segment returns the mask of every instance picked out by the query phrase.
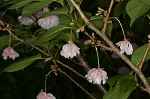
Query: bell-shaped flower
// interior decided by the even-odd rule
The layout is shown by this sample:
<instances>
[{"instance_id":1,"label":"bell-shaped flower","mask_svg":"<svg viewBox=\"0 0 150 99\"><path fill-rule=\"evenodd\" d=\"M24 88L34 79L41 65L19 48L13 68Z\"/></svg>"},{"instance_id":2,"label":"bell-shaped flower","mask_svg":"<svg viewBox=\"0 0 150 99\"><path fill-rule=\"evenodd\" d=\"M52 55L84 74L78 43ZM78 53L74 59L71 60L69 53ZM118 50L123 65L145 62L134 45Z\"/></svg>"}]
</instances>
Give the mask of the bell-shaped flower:
<instances>
[{"instance_id":1,"label":"bell-shaped flower","mask_svg":"<svg viewBox=\"0 0 150 99\"><path fill-rule=\"evenodd\" d=\"M80 50L79 52L80 48L77 47L73 42L69 41L68 43L63 46L61 51L60 54L66 58L72 58L80 54Z\"/></svg>"},{"instance_id":2,"label":"bell-shaped flower","mask_svg":"<svg viewBox=\"0 0 150 99\"><path fill-rule=\"evenodd\" d=\"M124 52L128 55L131 55L133 52L133 48L131 44L128 40L125 39L124 41L121 41L115 44L119 47L120 47L121 53L125 53Z\"/></svg>"},{"instance_id":3,"label":"bell-shaped flower","mask_svg":"<svg viewBox=\"0 0 150 99\"><path fill-rule=\"evenodd\" d=\"M58 25L59 23L59 17L55 15L50 15L52 16L48 16L44 18L42 18L38 20L38 25L44 28L45 29L49 29Z\"/></svg>"},{"instance_id":4,"label":"bell-shaped flower","mask_svg":"<svg viewBox=\"0 0 150 99\"><path fill-rule=\"evenodd\" d=\"M19 15L18 20L22 25L30 25L34 23L34 20L32 19L33 18L20 16Z\"/></svg>"},{"instance_id":5,"label":"bell-shaped flower","mask_svg":"<svg viewBox=\"0 0 150 99\"><path fill-rule=\"evenodd\" d=\"M41 90L37 96L37 98L35 99L56 99L56 97L55 97L50 93L46 93L42 91L44 90Z\"/></svg>"},{"instance_id":6,"label":"bell-shaped flower","mask_svg":"<svg viewBox=\"0 0 150 99\"><path fill-rule=\"evenodd\" d=\"M19 57L19 55L12 47L8 47L4 49L2 55L4 60L6 60L9 56L9 60L11 57L13 60L18 57Z\"/></svg>"},{"instance_id":7,"label":"bell-shaped flower","mask_svg":"<svg viewBox=\"0 0 150 99\"><path fill-rule=\"evenodd\" d=\"M101 84L101 81L104 85L105 84L107 79L108 79L107 72L102 69L96 68L92 68L92 70L91 68L85 76L90 83L97 84Z\"/></svg>"}]
</instances>

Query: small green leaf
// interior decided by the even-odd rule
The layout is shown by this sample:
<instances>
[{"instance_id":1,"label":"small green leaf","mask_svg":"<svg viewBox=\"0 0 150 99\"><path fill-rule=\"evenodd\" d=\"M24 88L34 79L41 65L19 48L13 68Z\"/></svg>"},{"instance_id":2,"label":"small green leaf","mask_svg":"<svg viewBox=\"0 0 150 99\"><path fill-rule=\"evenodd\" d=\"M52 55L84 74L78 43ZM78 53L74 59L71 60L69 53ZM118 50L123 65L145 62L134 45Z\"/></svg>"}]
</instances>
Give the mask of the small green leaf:
<instances>
[{"instance_id":1,"label":"small green leaf","mask_svg":"<svg viewBox=\"0 0 150 99\"><path fill-rule=\"evenodd\" d=\"M8 9L17 9L26 5L34 1L32 0L24 0L22 1L21 1L9 7Z\"/></svg>"},{"instance_id":2,"label":"small green leaf","mask_svg":"<svg viewBox=\"0 0 150 99\"><path fill-rule=\"evenodd\" d=\"M109 25L108 23L106 30L106 34L110 37L111 37L111 33L113 28L113 24L111 22Z\"/></svg>"},{"instance_id":3,"label":"small green leaf","mask_svg":"<svg viewBox=\"0 0 150 99\"><path fill-rule=\"evenodd\" d=\"M132 62L137 66L139 65L144 55L146 49L148 45L149 44L146 44L136 49L133 53L131 57ZM146 61L150 59L150 49L145 60Z\"/></svg>"},{"instance_id":4,"label":"small green leaf","mask_svg":"<svg viewBox=\"0 0 150 99\"><path fill-rule=\"evenodd\" d=\"M9 40L9 35L3 35L5 36L0 36L0 51L8 44Z\"/></svg>"},{"instance_id":5,"label":"small green leaf","mask_svg":"<svg viewBox=\"0 0 150 99\"><path fill-rule=\"evenodd\" d=\"M23 69L28 66L36 60L39 59L41 59L41 55L37 55L27 58L24 59L14 63L10 65L3 70L3 72L13 72L18 71L22 69Z\"/></svg>"},{"instance_id":6,"label":"small green leaf","mask_svg":"<svg viewBox=\"0 0 150 99\"><path fill-rule=\"evenodd\" d=\"M145 4L150 6L150 0L138 0L144 4Z\"/></svg>"},{"instance_id":7,"label":"small green leaf","mask_svg":"<svg viewBox=\"0 0 150 99\"><path fill-rule=\"evenodd\" d=\"M131 19L130 25L132 25L134 21L146 12L150 9L150 6L146 5L142 3L138 0L131 0L127 3L126 8L126 10Z\"/></svg>"},{"instance_id":8,"label":"small green leaf","mask_svg":"<svg viewBox=\"0 0 150 99\"><path fill-rule=\"evenodd\" d=\"M128 74L126 75L121 75L123 76L119 79L118 80L112 89L111 89L104 95L103 99L127 99L128 97L131 93L136 87L136 83L134 79L132 78L134 77L130 77L132 76Z\"/></svg>"},{"instance_id":9,"label":"small green leaf","mask_svg":"<svg viewBox=\"0 0 150 99\"><path fill-rule=\"evenodd\" d=\"M42 0L44 1L36 2L29 4L23 8L23 14L24 16L28 16L38 11L51 3L55 1L56 0Z\"/></svg>"}]
</instances>

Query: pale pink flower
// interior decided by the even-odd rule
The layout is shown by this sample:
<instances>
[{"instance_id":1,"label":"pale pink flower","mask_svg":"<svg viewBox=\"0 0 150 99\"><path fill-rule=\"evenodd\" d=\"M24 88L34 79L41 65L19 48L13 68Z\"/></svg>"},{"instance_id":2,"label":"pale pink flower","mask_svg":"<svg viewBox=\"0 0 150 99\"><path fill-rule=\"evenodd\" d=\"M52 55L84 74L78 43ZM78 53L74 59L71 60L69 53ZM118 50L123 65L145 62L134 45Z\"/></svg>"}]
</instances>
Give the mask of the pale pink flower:
<instances>
[{"instance_id":1,"label":"pale pink flower","mask_svg":"<svg viewBox=\"0 0 150 99\"><path fill-rule=\"evenodd\" d=\"M18 21L23 25L30 25L34 22L32 18L28 17L18 16Z\"/></svg>"},{"instance_id":2,"label":"pale pink flower","mask_svg":"<svg viewBox=\"0 0 150 99\"><path fill-rule=\"evenodd\" d=\"M121 41L115 44L119 47L120 47L121 53L125 53L124 52L128 55L131 55L133 51L133 48L131 44L128 40L125 39L124 41Z\"/></svg>"},{"instance_id":3,"label":"pale pink flower","mask_svg":"<svg viewBox=\"0 0 150 99\"><path fill-rule=\"evenodd\" d=\"M19 55L12 47L8 47L4 49L2 55L4 60L8 59L7 58L8 56L10 60L11 57L13 60L18 57L19 57Z\"/></svg>"},{"instance_id":4,"label":"pale pink flower","mask_svg":"<svg viewBox=\"0 0 150 99\"><path fill-rule=\"evenodd\" d=\"M108 79L107 73L102 69L96 68L92 68L94 69L91 69L87 72L89 73L85 75L85 76L90 83L97 84L101 84L101 81L104 85L105 84L107 79Z\"/></svg>"},{"instance_id":5,"label":"pale pink flower","mask_svg":"<svg viewBox=\"0 0 150 99\"><path fill-rule=\"evenodd\" d=\"M55 97L50 93L46 93L42 91L44 90L41 90L37 96L37 99L56 99L56 97Z\"/></svg>"},{"instance_id":6,"label":"pale pink flower","mask_svg":"<svg viewBox=\"0 0 150 99\"><path fill-rule=\"evenodd\" d=\"M48 29L56 26L59 24L59 17L55 15L50 15L52 16L48 16L44 18L39 19L38 21L38 25L44 28L44 29Z\"/></svg>"},{"instance_id":7,"label":"pale pink flower","mask_svg":"<svg viewBox=\"0 0 150 99\"><path fill-rule=\"evenodd\" d=\"M48 12L49 12L49 8L48 7L44 7L43 9L39 11L34 14L35 16L35 17L39 18L40 17L44 14Z\"/></svg>"},{"instance_id":8,"label":"pale pink flower","mask_svg":"<svg viewBox=\"0 0 150 99\"><path fill-rule=\"evenodd\" d=\"M80 52L79 50L81 49L77 47L74 43L69 41L68 43L63 46L61 51L60 54L66 58L74 58L72 57L76 56L80 54Z\"/></svg>"}]
</instances>

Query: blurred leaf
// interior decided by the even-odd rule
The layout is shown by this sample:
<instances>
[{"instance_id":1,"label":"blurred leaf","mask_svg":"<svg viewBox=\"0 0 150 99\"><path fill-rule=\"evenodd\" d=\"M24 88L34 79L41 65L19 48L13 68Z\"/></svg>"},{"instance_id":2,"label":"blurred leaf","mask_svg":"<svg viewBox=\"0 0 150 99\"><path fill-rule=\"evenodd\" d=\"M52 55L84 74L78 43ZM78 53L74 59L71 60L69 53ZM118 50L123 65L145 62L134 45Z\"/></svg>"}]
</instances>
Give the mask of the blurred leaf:
<instances>
[{"instance_id":1,"label":"blurred leaf","mask_svg":"<svg viewBox=\"0 0 150 99\"><path fill-rule=\"evenodd\" d=\"M39 59L41 59L41 55L34 55L36 56L32 56L28 58L26 58L24 59L14 63L10 65L3 70L3 72L13 72L18 71L22 69L23 69L28 66L36 60Z\"/></svg>"},{"instance_id":2,"label":"blurred leaf","mask_svg":"<svg viewBox=\"0 0 150 99\"><path fill-rule=\"evenodd\" d=\"M110 77L107 81L108 85L109 83L110 91L119 79L121 76L122 75L118 75L116 76Z\"/></svg>"},{"instance_id":3,"label":"blurred leaf","mask_svg":"<svg viewBox=\"0 0 150 99\"><path fill-rule=\"evenodd\" d=\"M124 0L123 2L119 2L115 7L113 11L114 16L117 17L124 13L125 12L125 8L128 1L129 0Z\"/></svg>"},{"instance_id":4,"label":"blurred leaf","mask_svg":"<svg viewBox=\"0 0 150 99\"><path fill-rule=\"evenodd\" d=\"M77 41L77 40L74 33L71 34L70 31L63 31L63 32L59 34L57 38L60 39L64 40L64 41L68 42L69 39L70 41L70 37L73 41Z\"/></svg>"},{"instance_id":5,"label":"blurred leaf","mask_svg":"<svg viewBox=\"0 0 150 99\"><path fill-rule=\"evenodd\" d=\"M57 40L54 40L50 41L48 48L50 50L55 47L57 43L59 40L55 39Z\"/></svg>"},{"instance_id":6,"label":"blurred leaf","mask_svg":"<svg viewBox=\"0 0 150 99\"><path fill-rule=\"evenodd\" d=\"M5 36L0 36L0 51L4 49L3 48L9 43L9 35L3 35Z\"/></svg>"},{"instance_id":7,"label":"blurred leaf","mask_svg":"<svg viewBox=\"0 0 150 99\"><path fill-rule=\"evenodd\" d=\"M107 26L106 30L106 34L110 37L111 37L111 33L113 28L113 24L111 23L110 22Z\"/></svg>"},{"instance_id":8,"label":"blurred leaf","mask_svg":"<svg viewBox=\"0 0 150 99\"><path fill-rule=\"evenodd\" d=\"M148 6L144 4L137 0L131 0L127 3L126 8L126 10L131 19L130 26L132 25L134 21L146 12L150 9L150 6Z\"/></svg>"},{"instance_id":9,"label":"blurred leaf","mask_svg":"<svg viewBox=\"0 0 150 99\"><path fill-rule=\"evenodd\" d=\"M60 3L63 7L64 5L64 0L56 0L56 2Z\"/></svg>"},{"instance_id":10,"label":"blurred leaf","mask_svg":"<svg viewBox=\"0 0 150 99\"><path fill-rule=\"evenodd\" d=\"M70 26L70 24L72 21L72 20L69 16L65 15L60 15L59 18L60 24L63 25Z\"/></svg>"},{"instance_id":11,"label":"blurred leaf","mask_svg":"<svg viewBox=\"0 0 150 99\"><path fill-rule=\"evenodd\" d=\"M26 5L34 1L32 0L24 0L22 1L21 1L9 7L8 9L17 9Z\"/></svg>"},{"instance_id":12,"label":"blurred leaf","mask_svg":"<svg viewBox=\"0 0 150 99\"><path fill-rule=\"evenodd\" d=\"M38 44L43 42L48 41L52 39L56 36L63 30L70 28L71 27L67 27L64 25L59 25L57 26L56 26L52 28L43 34L44 35L39 36L39 38L37 42L36 43Z\"/></svg>"},{"instance_id":13,"label":"blurred leaf","mask_svg":"<svg viewBox=\"0 0 150 99\"><path fill-rule=\"evenodd\" d=\"M141 2L145 4L150 6L150 0L138 0Z\"/></svg>"},{"instance_id":14,"label":"blurred leaf","mask_svg":"<svg viewBox=\"0 0 150 99\"><path fill-rule=\"evenodd\" d=\"M29 4L23 8L23 12L22 12L24 16L28 16L38 11L51 3L55 1L56 0L43 0L39 2L36 2ZM31 9L32 9L32 10L31 11Z\"/></svg>"},{"instance_id":15,"label":"blurred leaf","mask_svg":"<svg viewBox=\"0 0 150 99\"><path fill-rule=\"evenodd\" d=\"M54 9L56 10L51 10L47 13L42 16L43 17L44 17L48 16L53 15L66 14L69 12L67 8L65 7L61 7L63 8Z\"/></svg>"},{"instance_id":16,"label":"blurred leaf","mask_svg":"<svg viewBox=\"0 0 150 99\"><path fill-rule=\"evenodd\" d=\"M111 89L104 95L103 99L127 99L128 97L131 93L136 87L136 83L134 79L132 79L134 78L130 76L132 75L124 75L119 79L118 80L112 89Z\"/></svg>"},{"instance_id":17,"label":"blurred leaf","mask_svg":"<svg viewBox=\"0 0 150 99\"><path fill-rule=\"evenodd\" d=\"M70 10L69 12L70 12L71 14L74 9L74 7L70 1L71 0L65 0L68 2Z\"/></svg>"},{"instance_id":18,"label":"blurred leaf","mask_svg":"<svg viewBox=\"0 0 150 99\"><path fill-rule=\"evenodd\" d=\"M131 57L132 62L137 66L139 65L144 55L146 49L148 45L149 44L146 44L136 49L133 53ZM146 61L150 59L150 49L145 60Z\"/></svg>"}]
</instances>

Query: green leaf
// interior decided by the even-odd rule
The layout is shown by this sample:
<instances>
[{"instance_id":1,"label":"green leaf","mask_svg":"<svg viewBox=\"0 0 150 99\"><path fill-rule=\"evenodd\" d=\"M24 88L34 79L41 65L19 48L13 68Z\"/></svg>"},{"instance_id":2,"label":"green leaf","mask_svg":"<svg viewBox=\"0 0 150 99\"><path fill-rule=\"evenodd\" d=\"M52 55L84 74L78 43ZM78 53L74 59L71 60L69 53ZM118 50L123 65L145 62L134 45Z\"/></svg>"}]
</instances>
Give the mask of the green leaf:
<instances>
[{"instance_id":1,"label":"green leaf","mask_svg":"<svg viewBox=\"0 0 150 99\"><path fill-rule=\"evenodd\" d=\"M144 4L137 0L131 0L127 3L126 8L127 14L129 15L131 19L130 26L132 25L134 21L146 12L150 9L150 6L148 6Z\"/></svg>"},{"instance_id":2,"label":"green leaf","mask_svg":"<svg viewBox=\"0 0 150 99\"><path fill-rule=\"evenodd\" d=\"M63 30L70 28L71 27L67 27L64 25L59 25L57 26L52 28L42 35L40 36L37 42L37 44L47 41L48 41L54 38L55 37Z\"/></svg>"},{"instance_id":3,"label":"green leaf","mask_svg":"<svg viewBox=\"0 0 150 99\"><path fill-rule=\"evenodd\" d=\"M107 82L109 85L110 89L112 89L115 84L119 79L121 76L122 75L118 75L116 76L110 77L107 81Z\"/></svg>"},{"instance_id":4,"label":"green leaf","mask_svg":"<svg viewBox=\"0 0 150 99\"><path fill-rule=\"evenodd\" d=\"M129 0L124 0L123 2L119 2L115 7L113 11L114 16L117 17L124 13L125 12L125 8L128 1Z\"/></svg>"},{"instance_id":5,"label":"green leaf","mask_svg":"<svg viewBox=\"0 0 150 99\"><path fill-rule=\"evenodd\" d=\"M110 37L111 37L111 33L113 28L113 24L111 22L109 25L108 23L106 30L106 34Z\"/></svg>"},{"instance_id":6,"label":"green leaf","mask_svg":"<svg viewBox=\"0 0 150 99\"><path fill-rule=\"evenodd\" d=\"M36 2L32 3L28 5L23 8L23 14L24 16L28 16L38 11L51 3L55 1L56 0L42 0L44 1Z\"/></svg>"},{"instance_id":7,"label":"green leaf","mask_svg":"<svg viewBox=\"0 0 150 99\"><path fill-rule=\"evenodd\" d=\"M137 66L139 65L144 55L146 49L148 45L149 44L146 44L136 49L133 53L131 57L132 62ZM146 61L150 59L150 49L145 60Z\"/></svg>"},{"instance_id":8,"label":"green leaf","mask_svg":"<svg viewBox=\"0 0 150 99\"><path fill-rule=\"evenodd\" d=\"M66 16L68 12L69 12L67 8L65 7L61 7L63 8L57 8L59 9L52 10L42 16L42 18L48 16L53 15L66 14Z\"/></svg>"},{"instance_id":9,"label":"green leaf","mask_svg":"<svg viewBox=\"0 0 150 99\"><path fill-rule=\"evenodd\" d=\"M26 5L34 1L32 0L24 0L22 1L21 1L9 7L8 9L17 9Z\"/></svg>"},{"instance_id":10,"label":"green leaf","mask_svg":"<svg viewBox=\"0 0 150 99\"><path fill-rule=\"evenodd\" d=\"M144 4L145 4L150 6L150 0L138 0Z\"/></svg>"},{"instance_id":11,"label":"green leaf","mask_svg":"<svg viewBox=\"0 0 150 99\"><path fill-rule=\"evenodd\" d=\"M9 42L9 35L3 35L5 36L0 36L0 52Z\"/></svg>"},{"instance_id":12,"label":"green leaf","mask_svg":"<svg viewBox=\"0 0 150 99\"><path fill-rule=\"evenodd\" d=\"M48 48L48 50L50 50L55 47L59 40L57 39L55 40L50 41Z\"/></svg>"},{"instance_id":13,"label":"green leaf","mask_svg":"<svg viewBox=\"0 0 150 99\"><path fill-rule=\"evenodd\" d=\"M70 0L65 0L68 2L70 10L69 12L72 13L74 9L74 7L71 2Z\"/></svg>"},{"instance_id":14,"label":"green leaf","mask_svg":"<svg viewBox=\"0 0 150 99\"><path fill-rule=\"evenodd\" d=\"M63 7L64 5L64 0L56 0L56 2L60 3Z\"/></svg>"},{"instance_id":15,"label":"green leaf","mask_svg":"<svg viewBox=\"0 0 150 99\"><path fill-rule=\"evenodd\" d=\"M113 88L108 91L104 96L103 99L127 99L128 97L131 93L136 87L136 83L134 79L132 78L134 77L130 77L132 76L128 74L126 75L121 75L123 76L119 79L118 80Z\"/></svg>"},{"instance_id":16,"label":"green leaf","mask_svg":"<svg viewBox=\"0 0 150 99\"><path fill-rule=\"evenodd\" d=\"M28 66L36 60L39 59L41 59L41 55L37 55L27 58L24 59L14 63L10 65L3 70L3 72L13 72L18 71L22 69L23 69Z\"/></svg>"}]
</instances>

